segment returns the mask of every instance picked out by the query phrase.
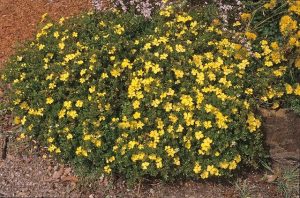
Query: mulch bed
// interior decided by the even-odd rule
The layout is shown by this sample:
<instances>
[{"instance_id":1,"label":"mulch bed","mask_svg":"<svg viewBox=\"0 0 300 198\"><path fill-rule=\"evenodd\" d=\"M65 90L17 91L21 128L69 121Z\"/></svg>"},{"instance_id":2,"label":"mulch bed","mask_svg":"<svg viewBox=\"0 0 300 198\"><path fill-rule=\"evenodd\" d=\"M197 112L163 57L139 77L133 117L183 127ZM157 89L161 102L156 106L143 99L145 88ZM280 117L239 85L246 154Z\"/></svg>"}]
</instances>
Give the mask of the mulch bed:
<instances>
[{"instance_id":1,"label":"mulch bed","mask_svg":"<svg viewBox=\"0 0 300 198\"><path fill-rule=\"evenodd\" d=\"M32 38L36 29L37 23L40 21L41 17L44 13L48 13L51 18L56 19L65 16L70 16L86 10L92 8L91 0L1 0L0 3L0 57L0 69L4 62L14 51L14 48L16 44L21 42L28 38Z\"/></svg>"}]
</instances>

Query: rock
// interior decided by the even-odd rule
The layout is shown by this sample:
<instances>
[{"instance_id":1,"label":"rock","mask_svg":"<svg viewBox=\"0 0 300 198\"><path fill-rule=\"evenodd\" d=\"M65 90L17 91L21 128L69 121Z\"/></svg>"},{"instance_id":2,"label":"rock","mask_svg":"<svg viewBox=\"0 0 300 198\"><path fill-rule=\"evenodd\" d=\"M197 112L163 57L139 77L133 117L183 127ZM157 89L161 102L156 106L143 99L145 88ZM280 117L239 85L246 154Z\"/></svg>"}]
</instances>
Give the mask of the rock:
<instances>
[{"instance_id":1,"label":"rock","mask_svg":"<svg viewBox=\"0 0 300 198\"><path fill-rule=\"evenodd\" d=\"M90 194L88 198L94 198L94 194Z\"/></svg>"},{"instance_id":2,"label":"rock","mask_svg":"<svg viewBox=\"0 0 300 198\"><path fill-rule=\"evenodd\" d=\"M300 134L300 117L294 113L285 109L274 110L260 109L260 113L263 118L263 123L262 128L265 135L265 143L269 150L271 158L274 162L284 165L288 164L292 164L300 161L300 140L299 142Z\"/></svg>"}]
</instances>

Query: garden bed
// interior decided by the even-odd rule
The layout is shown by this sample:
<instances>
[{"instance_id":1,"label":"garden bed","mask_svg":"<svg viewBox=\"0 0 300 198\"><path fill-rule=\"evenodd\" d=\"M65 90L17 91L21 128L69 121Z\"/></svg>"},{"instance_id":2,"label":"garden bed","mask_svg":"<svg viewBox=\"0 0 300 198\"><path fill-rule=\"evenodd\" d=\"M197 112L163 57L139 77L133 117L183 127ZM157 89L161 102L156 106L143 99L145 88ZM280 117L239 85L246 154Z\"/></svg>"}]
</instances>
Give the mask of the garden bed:
<instances>
[{"instance_id":1,"label":"garden bed","mask_svg":"<svg viewBox=\"0 0 300 198\"><path fill-rule=\"evenodd\" d=\"M109 177L94 178L84 177L75 174L73 170L67 165L63 165L49 156L46 151L35 142L20 143L16 141L13 131L18 130L17 128L12 128L12 118L4 110L1 110L0 125L1 132L0 141L1 155L3 159L0 160L0 196L20 196L24 197L33 196L68 196L75 197L79 196L100 197L240 197L244 196L263 197L279 197L281 192L277 190L277 186L275 180L281 181L284 175L276 170L272 172L262 171L255 172L250 171L236 179L226 181L221 179L203 182L195 181L184 181L165 184L160 181L153 180L144 182L137 184L132 188L128 188L122 179ZM0 22L1 29L0 34L0 38L4 40L0 46L0 69L2 64L13 52L13 46L18 42L22 42L24 39L31 38L36 29L35 24L40 20L40 16L46 12L55 20L61 17L75 14L85 10L91 8L90 1L15 1L6 0L0 6L0 13L2 17L7 19ZM292 161L294 168L299 162L299 143L297 146L297 138L299 134L297 126L300 124L298 116L282 110L276 111L261 110L264 117L264 121L263 126L266 133L266 143L271 148L270 152L275 161L282 162L283 158L290 166ZM281 138L275 133L280 133L284 138L284 142L280 142ZM0 89L0 104L3 101ZM281 167L282 170L286 169Z\"/></svg>"}]
</instances>

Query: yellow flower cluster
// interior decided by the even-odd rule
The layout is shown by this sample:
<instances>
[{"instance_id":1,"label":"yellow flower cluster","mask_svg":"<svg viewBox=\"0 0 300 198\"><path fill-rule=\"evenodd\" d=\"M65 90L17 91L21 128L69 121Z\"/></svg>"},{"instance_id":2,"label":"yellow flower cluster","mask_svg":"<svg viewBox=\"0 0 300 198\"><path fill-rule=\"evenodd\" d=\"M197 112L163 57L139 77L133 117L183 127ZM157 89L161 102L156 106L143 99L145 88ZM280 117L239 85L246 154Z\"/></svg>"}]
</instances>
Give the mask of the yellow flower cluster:
<instances>
[{"instance_id":1,"label":"yellow flower cluster","mask_svg":"<svg viewBox=\"0 0 300 198\"><path fill-rule=\"evenodd\" d=\"M275 8L275 7L277 4L277 0L270 0L269 2L264 4L264 7L267 9L271 9Z\"/></svg>"},{"instance_id":2,"label":"yellow flower cluster","mask_svg":"<svg viewBox=\"0 0 300 198\"><path fill-rule=\"evenodd\" d=\"M248 118L247 121L248 127L250 131L251 132L255 132L261 125L261 124L260 120L255 118L253 113L249 113L251 114L248 114Z\"/></svg>"},{"instance_id":3,"label":"yellow flower cluster","mask_svg":"<svg viewBox=\"0 0 300 198\"><path fill-rule=\"evenodd\" d=\"M280 30L283 35L287 35L295 31L296 29L297 31L298 24L297 26L297 21L292 19L289 15L286 15L282 17L280 21Z\"/></svg>"}]
</instances>

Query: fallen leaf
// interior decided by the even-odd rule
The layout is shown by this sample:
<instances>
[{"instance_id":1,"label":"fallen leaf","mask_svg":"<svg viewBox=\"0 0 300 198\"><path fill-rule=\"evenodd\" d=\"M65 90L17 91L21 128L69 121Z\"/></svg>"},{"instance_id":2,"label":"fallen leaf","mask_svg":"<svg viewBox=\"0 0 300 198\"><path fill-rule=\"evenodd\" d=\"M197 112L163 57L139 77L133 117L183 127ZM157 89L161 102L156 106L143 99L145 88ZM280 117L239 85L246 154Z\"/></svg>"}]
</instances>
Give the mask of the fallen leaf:
<instances>
[{"instance_id":1,"label":"fallen leaf","mask_svg":"<svg viewBox=\"0 0 300 198\"><path fill-rule=\"evenodd\" d=\"M270 183L274 182L278 177L279 176L275 174L273 175L266 175L265 177L267 182Z\"/></svg>"},{"instance_id":2,"label":"fallen leaf","mask_svg":"<svg viewBox=\"0 0 300 198\"><path fill-rule=\"evenodd\" d=\"M65 168L64 171L64 176L70 175L71 171L71 168L69 167L67 168Z\"/></svg>"},{"instance_id":3,"label":"fallen leaf","mask_svg":"<svg viewBox=\"0 0 300 198\"><path fill-rule=\"evenodd\" d=\"M52 179L57 180L55 179L59 179L62 175L64 171L64 167L62 165L59 170L54 172L52 176Z\"/></svg>"},{"instance_id":4,"label":"fallen leaf","mask_svg":"<svg viewBox=\"0 0 300 198\"><path fill-rule=\"evenodd\" d=\"M61 176L61 180L65 182L70 182L77 183L78 182L78 178L75 176Z\"/></svg>"}]
</instances>

